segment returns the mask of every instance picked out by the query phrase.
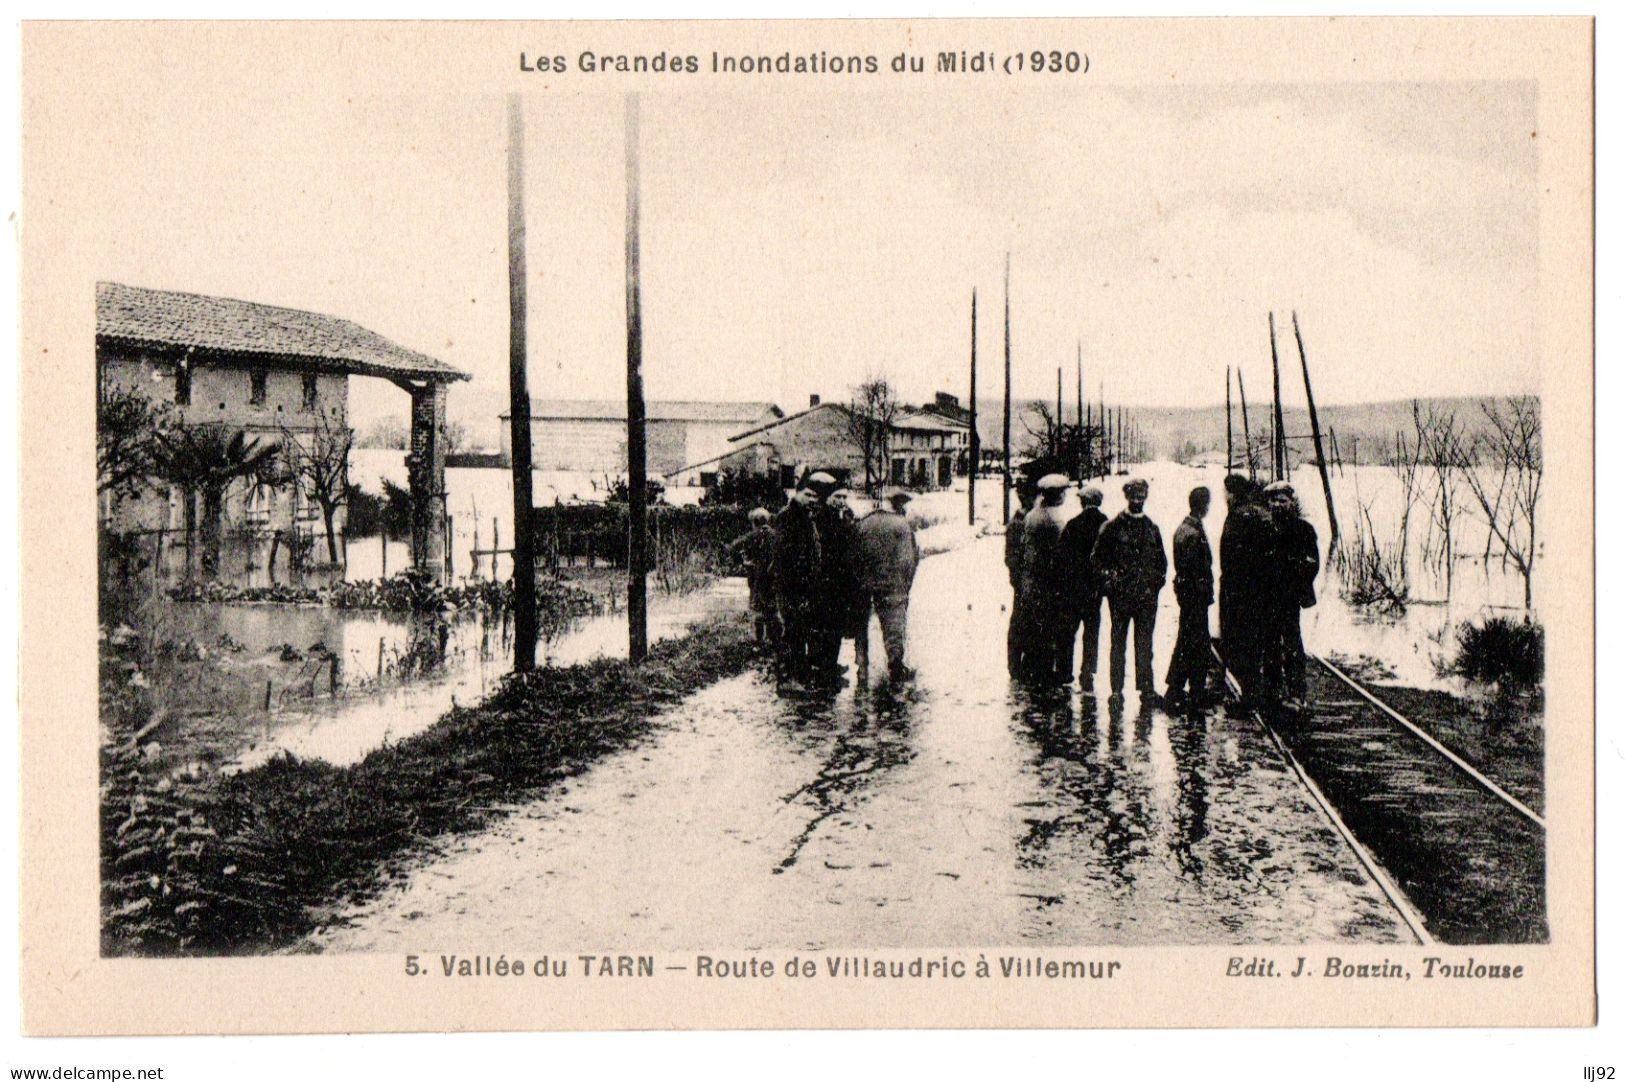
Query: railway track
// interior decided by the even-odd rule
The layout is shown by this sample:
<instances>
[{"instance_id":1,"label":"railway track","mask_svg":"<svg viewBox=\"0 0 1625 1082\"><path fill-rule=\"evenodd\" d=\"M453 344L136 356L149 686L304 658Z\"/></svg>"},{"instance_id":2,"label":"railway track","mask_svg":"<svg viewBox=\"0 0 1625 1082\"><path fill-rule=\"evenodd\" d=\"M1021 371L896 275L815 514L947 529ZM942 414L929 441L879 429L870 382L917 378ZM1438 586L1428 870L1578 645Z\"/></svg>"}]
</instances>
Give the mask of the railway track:
<instances>
[{"instance_id":1,"label":"railway track","mask_svg":"<svg viewBox=\"0 0 1625 1082\"><path fill-rule=\"evenodd\" d=\"M1527 793L1521 798L1500 782L1329 660L1310 658L1308 710L1297 718L1255 716L1282 754L1420 943L1540 942L1548 939L1545 881L1545 821Z\"/></svg>"}]
</instances>

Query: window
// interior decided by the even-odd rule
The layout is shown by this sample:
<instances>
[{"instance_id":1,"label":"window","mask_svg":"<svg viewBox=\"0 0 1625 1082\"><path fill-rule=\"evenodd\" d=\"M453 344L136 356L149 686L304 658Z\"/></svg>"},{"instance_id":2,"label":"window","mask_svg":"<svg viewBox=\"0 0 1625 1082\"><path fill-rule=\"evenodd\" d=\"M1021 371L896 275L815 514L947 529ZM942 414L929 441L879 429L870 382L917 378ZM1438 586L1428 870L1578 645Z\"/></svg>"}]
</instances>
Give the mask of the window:
<instances>
[{"instance_id":1,"label":"window","mask_svg":"<svg viewBox=\"0 0 1625 1082\"><path fill-rule=\"evenodd\" d=\"M318 387L318 377L314 374L304 374L303 379L302 410L306 412L313 412L317 409Z\"/></svg>"},{"instance_id":2,"label":"window","mask_svg":"<svg viewBox=\"0 0 1625 1082\"><path fill-rule=\"evenodd\" d=\"M185 406L191 404L192 388L190 362L184 359L176 364L174 399L175 404Z\"/></svg>"},{"instance_id":3,"label":"window","mask_svg":"<svg viewBox=\"0 0 1625 1082\"><path fill-rule=\"evenodd\" d=\"M266 404L267 396L268 372L263 368L256 368L251 371L251 382L250 405L262 406Z\"/></svg>"}]
</instances>

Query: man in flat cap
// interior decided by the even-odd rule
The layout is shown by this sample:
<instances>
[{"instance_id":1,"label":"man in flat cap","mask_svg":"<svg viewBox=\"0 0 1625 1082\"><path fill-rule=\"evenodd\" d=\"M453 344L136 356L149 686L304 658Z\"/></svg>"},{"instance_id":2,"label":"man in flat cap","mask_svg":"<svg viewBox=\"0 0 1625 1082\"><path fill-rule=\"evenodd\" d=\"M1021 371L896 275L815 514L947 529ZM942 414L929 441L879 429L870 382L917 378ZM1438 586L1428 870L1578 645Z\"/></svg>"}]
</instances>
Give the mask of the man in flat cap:
<instances>
[{"instance_id":1,"label":"man in flat cap","mask_svg":"<svg viewBox=\"0 0 1625 1082\"><path fill-rule=\"evenodd\" d=\"M804 476L791 499L775 519L771 565L775 602L782 625L781 675L792 684L804 684L812 677L814 622L814 608L822 551L813 509L820 502L814 476Z\"/></svg>"},{"instance_id":2,"label":"man in flat cap","mask_svg":"<svg viewBox=\"0 0 1625 1082\"><path fill-rule=\"evenodd\" d=\"M1225 478L1227 512L1220 539L1219 617L1221 650L1225 665L1240 685L1244 707L1254 705L1261 692L1263 626L1262 599L1269 588L1270 551L1274 545L1275 529L1268 511L1264 506L1262 491L1257 482L1239 474L1231 474Z\"/></svg>"},{"instance_id":3,"label":"man in flat cap","mask_svg":"<svg viewBox=\"0 0 1625 1082\"><path fill-rule=\"evenodd\" d=\"M829 684L838 681L840 672L838 659L843 638L850 634L854 622L853 609L858 592L853 562L854 522L847 501L849 495L844 487L829 473L814 473L813 484L822 499L812 507L820 543L820 557L813 608L813 676L819 683Z\"/></svg>"},{"instance_id":4,"label":"man in flat cap","mask_svg":"<svg viewBox=\"0 0 1625 1082\"><path fill-rule=\"evenodd\" d=\"M1214 582L1211 547L1203 523L1210 508L1211 496L1208 487L1199 486L1191 490L1188 498L1189 514L1176 529L1173 537L1174 591L1179 607L1179 629L1167 680L1167 699L1171 705L1188 705L1194 709L1205 705L1212 659L1209 610L1214 600Z\"/></svg>"},{"instance_id":5,"label":"man in flat cap","mask_svg":"<svg viewBox=\"0 0 1625 1082\"><path fill-rule=\"evenodd\" d=\"M1306 693L1306 660L1301 633L1301 610L1316 604L1315 581L1320 565L1318 536L1313 526L1303 517L1292 485L1285 481L1276 481L1264 489L1275 531L1268 562L1272 580L1264 595L1263 683L1267 702L1295 713L1303 710Z\"/></svg>"},{"instance_id":6,"label":"man in flat cap","mask_svg":"<svg viewBox=\"0 0 1625 1082\"><path fill-rule=\"evenodd\" d=\"M1007 634L1007 666L1011 678L1019 678L1025 670L1024 656L1027 648L1029 633L1021 584L1023 560L1023 531L1026 517L1036 501L1036 489L1027 475L1018 480L1016 488L1018 505L1006 526L1004 558L1012 591L1012 599Z\"/></svg>"},{"instance_id":7,"label":"man in flat cap","mask_svg":"<svg viewBox=\"0 0 1625 1082\"><path fill-rule=\"evenodd\" d=\"M750 530L727 545L727 555L744 566L749 590L749 608L752 615L755 638L759 647L769 645L778 646L779 631L776 607L773 596L772 561L774 543L773 516L766 508L757 507L749 512Z\"/></svg>"},{"instance_id":8,"label":"man in flat cap","mask_svg":"<svg viewBox=\"0 0 1625 1082\"><path fill-rule=\"evenodd\" d=\"M1061 536L1062 581L1073 604L1065 619L1058 665L1063 666L1069 680L1075 649L1075 642L1080 623L1083 631L1082 659L1077 674L1081 690L1086 695L1093 696L1097 665L1103 594L1092 556L1100 531L1107 519L1101 508L1103 493L1099 487L1089 484L1081 492L1082 511L1066 523Z\"/></svg>"},{"instance_id":9,"label":"man in flat cap","mask_svg":"<svg viewBox=\"0 0 1625 1082\"><path fill-rule=\"evenodd\" d=\"M1042 476L1036 484L1038 503L1025 518L1022 529L1022 574L1020 586L1028 629L1022 676L1041 686L1071 681L1070 666L1057 670L1064 614L1072 609L1065 595L1064 567L1060 558L1061 537L1064 525L1061 507L1069 486L1068 478L1061 474L1053 473Z\"/></svg>"},{"instance_id":10,"label":"man in flat cap","mask_svg":"<svg viewBox=\"0 0 1625 1082\"><path fill-rule=\"evenodd\" d=\"M1102 527L1093 554L1093 562L1100 577L1111 616L1110 676L1113 702L1121 702L1125 680L1127 641L1132 626L1135 647L1136 686L1143 706L1161 701L1156 693L1152 651L1152 639L1159 593L1166 581L1168 562L1160 530L1144 512L1149 486L1145 480L1134 478L1123 485L1127 508Z\"/></svg>"},{"instance_id":11,"label":"man in flat cap","mask_svg":"<svg viewBox=\"0 0 1625 1082\"><path fill-rule=\"evenodd\" d=\"M887 658L889 677L894 683L911 679L915 672L905 664L909 596L920 558L914 531L904 512L912 496L901 488L890 488L885 493L881 506L858 522L856 529L857 572L863 604L864 617L858 644L861 669L866 667L868 612L872 609L879 618Z\"/></svg>"}]
</instances>

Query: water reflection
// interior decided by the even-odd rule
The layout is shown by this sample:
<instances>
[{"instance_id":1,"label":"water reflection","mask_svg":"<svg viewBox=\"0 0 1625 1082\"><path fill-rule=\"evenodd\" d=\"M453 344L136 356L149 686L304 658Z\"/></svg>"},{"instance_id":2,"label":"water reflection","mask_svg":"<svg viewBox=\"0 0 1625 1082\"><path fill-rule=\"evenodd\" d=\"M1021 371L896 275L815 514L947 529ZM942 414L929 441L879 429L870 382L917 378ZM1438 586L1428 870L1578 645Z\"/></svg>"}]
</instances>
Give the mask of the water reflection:
<instances>
[{"instance_id":1,"label":"water reflection","mask_svg":"<svg viewBox=\"0 0 1625 1082\"><path fill-rule=\"evenodd\" d=\"M792 840L787 853L772 870L778 875L796 864L806 846L828 819L855 811L869 792L888 772L916 758L912 732L919 696L911 689L887 684L872 688L862 685L850 695L827 693L786 700L778 721L792 742L821 761L813 778L780 798L784 804L799 806L811 816Z\"/></svg>"}]
</instances>

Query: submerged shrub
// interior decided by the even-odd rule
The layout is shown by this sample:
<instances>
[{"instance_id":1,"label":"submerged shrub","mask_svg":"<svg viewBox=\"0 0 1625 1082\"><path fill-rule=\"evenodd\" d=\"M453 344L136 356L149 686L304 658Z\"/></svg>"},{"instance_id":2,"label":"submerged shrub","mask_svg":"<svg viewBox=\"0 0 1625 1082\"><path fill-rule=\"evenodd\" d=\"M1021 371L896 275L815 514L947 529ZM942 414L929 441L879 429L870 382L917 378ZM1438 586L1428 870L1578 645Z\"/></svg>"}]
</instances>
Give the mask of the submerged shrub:
<instances>
[{"instance_id":1,"label":"submerged shrub","mask_svg":"<svg viewBox=\"0 0 1625 1082\"><path fill-rule=\"evenodd\" d=\"M1515 619L1498 616L1489 618L1478 624L1465 623L1458 630L1458 653L1451 667L1454 672L1472 681L1495 684L1507 690L1531 689L1538 686L1544 677L1544 628L1528 618Z\"/></svg>"}]
</instances>

